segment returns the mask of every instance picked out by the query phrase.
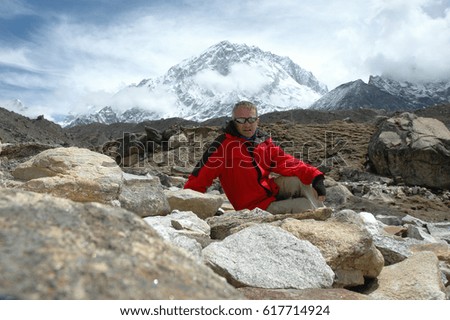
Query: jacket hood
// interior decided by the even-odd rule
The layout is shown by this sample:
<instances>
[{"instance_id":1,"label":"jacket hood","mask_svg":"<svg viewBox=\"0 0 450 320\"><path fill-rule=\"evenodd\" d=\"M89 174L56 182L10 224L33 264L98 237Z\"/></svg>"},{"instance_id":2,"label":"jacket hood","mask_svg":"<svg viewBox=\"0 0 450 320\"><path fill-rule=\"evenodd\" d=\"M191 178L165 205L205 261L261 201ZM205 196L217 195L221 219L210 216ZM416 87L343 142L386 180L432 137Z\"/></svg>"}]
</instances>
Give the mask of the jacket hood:
<instances>
[{"instance_id":1,"label":"jacket hood","mask_svg":"<svg viewBox=\"0 0 450 320\"><path fill-rule=\"evenodd\" d=\"M237 137L241 137L241 136L237 129L233 120L229 120L226 125L223 129L224 132L233 136Z\"/></svg>"}]
</instances>

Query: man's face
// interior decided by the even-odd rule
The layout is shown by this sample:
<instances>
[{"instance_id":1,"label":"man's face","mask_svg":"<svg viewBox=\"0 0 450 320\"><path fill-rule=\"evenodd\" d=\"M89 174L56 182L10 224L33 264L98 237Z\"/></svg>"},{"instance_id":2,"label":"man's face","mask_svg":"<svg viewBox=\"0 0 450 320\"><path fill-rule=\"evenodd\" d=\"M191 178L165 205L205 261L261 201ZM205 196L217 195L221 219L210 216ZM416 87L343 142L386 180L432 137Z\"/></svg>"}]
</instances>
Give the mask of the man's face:
<instances>
[{"instance_id":1,"label":"man's face","mask_svg":"<svg viewBox=\"0 0 450 320\"><path fill-rule=\"evenodd\" d=\"M238 131L241 135L246 137L248 138L252 137L255 133L257 129L259 121L259 118L257 118L256 111L248 108L243 107L235 110L233 119L236 127ZM243 123L240 123L236 121L236 119L241 120L240 118L248 119ZM248 120L252 121L252 119L256 118L257 120L251 124Z\"/></svg>"}]
</instances>

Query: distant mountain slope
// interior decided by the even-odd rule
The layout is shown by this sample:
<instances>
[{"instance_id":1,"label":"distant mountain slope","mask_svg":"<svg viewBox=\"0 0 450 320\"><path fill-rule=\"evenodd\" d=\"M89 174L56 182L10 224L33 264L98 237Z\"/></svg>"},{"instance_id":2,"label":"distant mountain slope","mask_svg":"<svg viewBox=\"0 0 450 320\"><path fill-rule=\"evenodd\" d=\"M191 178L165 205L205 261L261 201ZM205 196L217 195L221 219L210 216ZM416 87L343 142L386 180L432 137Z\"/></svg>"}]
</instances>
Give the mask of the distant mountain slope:
<instances>
[{"instance_id":1,"label":"distant mountain slope","mask_svg":"<svg viewBox=\"0 0 450 320\"><path fill-rule=\"evenodd\" d=\"M288 57L282 57L255 47L251 47L244 44L233 44L227 41L223 41L209 48L200 55L184 61L170 68L166 74L158 78L142 80L138 85L125 88L114 95L113 100L118 101L127 101L128 106L122 105L98 106L96 112L67 119L66 123L70 126L92 122L107 123L130 121L135 122L164 118L177 117L199 121L229 115L232 107L239 100L250 100L258 104L260 113L301 108L306 108L328 91L327 87L316 79L312 73L305 70L296 64Z\"/></svg>"},{"instance_id":2,"label":"distant mountain slope","mask_svg":"<svg viewBox=\"0 0 450 320\"><path fill-rule=\"evenodd\" d=\"M43 118L31 119L0 107L0 143L29 143L56 144L66 146L75 146L91 148L95 149L108 141L120 138L126 133L134 133L145 132L145 127L149 126L161 131L176 126L217 126L222 127L230 117L223 117L210 119L204 122L198 122L177 118L162 119L135 123L117 123L108 125L96 123L65 128ZM288 126L293 123L306 124L324 124L343 120L356 123L376 123L380 117L389 116L393 113L385 110L352 109L332 110L292 109L294 110L270 112L261 116L261 125L276 123L283 123ZM417 116L434 118L443 122L450 130L450 103L415 110ZM0 145L0 156L2 155ZM2 164L0 157L0 166Z\"/></svg>"},{"instance_id":3,"label":"distant mountain slope","mask_svg":"<svg viewBox=\"0 0 450 320\"><path fill-rule=\"evenodd\" d=\"M329 92L312 104L311 109L326 110L335 110L365 108L381 109L389 111L402 111L413 110L437 104L450 103L450 83L442 82L435 83L417 84L409 82L401 82L378 76L371 76L368 85L361 80L352 81L341 85Z\"/></svg>"},{"instance_id":4,"label":"distant mountain slope","mask_svg":"<svg viewBox=\"0 0 450 320\"><path fill-rule=\"evenodd\" d=\"M332 90L314 103L310 109L331 110L356 109L363 108L367 108L391 110L399 110L408 108L408 103L402 99L385 92L374 86L366 84L361 80L358 80L343 84Z\"/></svg>"},{"instance_id":5,"label":"distant mountain slope","mask_svg":"<svg viewBox=\"0 0 450 320\"><path fill-rule=\"evenodd\" d=\"M46 144L70 145L74 142L71 136L59 125L40 117L33 119L24 116L12 111L0 107L0 143L23 143L34 142Z\"/></svg>"},{"instance_id":6,"label":"distant mountain slope","mask_svg":"<svg viewBox=\"0 0 450 320\"><path fill-rule=\"evenodd\" d=\"M386 77L376 76L370 76L368 84L375 86L384 91L396 97L400 97L409 103L411 109L415 109L438 104L449 103L450 101L450 81L415 83L407 81L397 81Z\"/></svg>"}]
</instances>

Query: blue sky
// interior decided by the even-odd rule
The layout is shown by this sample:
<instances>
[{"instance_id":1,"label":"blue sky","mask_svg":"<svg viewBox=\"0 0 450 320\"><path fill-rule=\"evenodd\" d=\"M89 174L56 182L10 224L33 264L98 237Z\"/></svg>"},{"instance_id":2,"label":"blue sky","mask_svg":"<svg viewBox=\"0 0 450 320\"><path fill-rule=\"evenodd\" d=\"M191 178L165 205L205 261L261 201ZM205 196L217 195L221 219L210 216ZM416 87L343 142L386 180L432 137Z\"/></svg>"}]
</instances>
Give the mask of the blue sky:
<instances>
[{"instance_id":1,"label":"blue sky","mask_svg":"<svg viewBox=\"0 0 450 320\"><path fill-rule=\"evenodd\" d=\"M222 40L253 45L282 56L288 56L305 69L310 71L331 89L343 83L359 79L367 81L370 74L385 74L409 80L438 80L450 78L450 0L249 0L179 0L173 1L123 0L0 0L0 107L12 99L20 99L29 109L30 116L42 114L51 119L61 114L82 112L90 104L98 103L127 85L162 75L172 66L203 51Z\"/></svg>"}]
</instances>

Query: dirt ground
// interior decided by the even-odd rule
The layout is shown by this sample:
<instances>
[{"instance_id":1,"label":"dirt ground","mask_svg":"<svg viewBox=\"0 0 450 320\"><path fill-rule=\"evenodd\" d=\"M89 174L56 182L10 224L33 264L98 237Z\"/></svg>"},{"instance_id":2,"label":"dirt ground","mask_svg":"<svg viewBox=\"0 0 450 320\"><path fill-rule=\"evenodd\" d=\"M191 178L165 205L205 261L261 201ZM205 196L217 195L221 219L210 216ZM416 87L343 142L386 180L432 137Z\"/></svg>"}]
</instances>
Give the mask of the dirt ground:
<instances>
[{"instance_id":1,"label":"dirt ground","mask_svg":"<svg viewBox=\"0 0 450 320\"><path fill-rule=\"evenodd\" d=\"M342 183L346 178L342 173L347 170L364 173L369 171L367 151L369 141L376 128L376 123L389 115L382 111L366 110L348 110L340 112L321 112L309 110L296 110L288 112L278 112L261 116L260 128L267 133L288 152L308 163L318 167L329 177ZM45 145L32 149L36 152L47 145L76 146L101 150L102 144L121 136L126 132L144 132L144 128L149 125L161 131L175 125L194 128L203 134L206 144L217 136L226 119L215 119L201 124L181 119L171 119L135 124L115 124L111 125L95 124L68 129L59 126L41 117L30 119L0 108L0 143L32 143ZM359 197L352 198L345 206L355 210L363 210L377 214L404 216L408 214L426 221L434 222L450 220L450 202L447 190L429 190L436 197L432 198L418 195L397 198L394 203L386 203L380 200L369 200ZM187 155L187 159L174 159L169 168L147 161L148 165L154 170L172 172L175 166L184 167L184 175L189 174L189 167L194 166L203 153L198 151ZM450 127L450 105L430 107L416 112L420 116L437 118ZM0 171L7 171L10 167L9 161L20 161L20 159L12 159L13 155L3 156L0 150ZM16 156L21 152L19 146Z\"/></svg>"},{"instance_id":2,"label":"dirt ground","mask_svg":"<svg viewBox=\"0 0 450 320\"><path fill-rule=\"evenodd\" d=\"M342 121L334 121L324 125L276 124L262 126L266 131L271 132L273 137L290 142L286 144L285 151L298 155L303 155L303 160L317 166L328 176L337 181L346 181L342 174L343 169L364 172L370 172L367 153L368 143L375 130L375 125L368 123L349 123ZM442 222L450 220L450 199L441 201L440 196L446 191L438 190L430 190L430 192L439 196L434 199L429 199L423 196L415 195L400 198L396 198L394 203L386 203L381 200L368 200L358 197L350 200L344 207L362 211L366 211L376 214L401 216L410 215L429 222Z\"/></svg>"}]
</instances>

